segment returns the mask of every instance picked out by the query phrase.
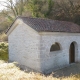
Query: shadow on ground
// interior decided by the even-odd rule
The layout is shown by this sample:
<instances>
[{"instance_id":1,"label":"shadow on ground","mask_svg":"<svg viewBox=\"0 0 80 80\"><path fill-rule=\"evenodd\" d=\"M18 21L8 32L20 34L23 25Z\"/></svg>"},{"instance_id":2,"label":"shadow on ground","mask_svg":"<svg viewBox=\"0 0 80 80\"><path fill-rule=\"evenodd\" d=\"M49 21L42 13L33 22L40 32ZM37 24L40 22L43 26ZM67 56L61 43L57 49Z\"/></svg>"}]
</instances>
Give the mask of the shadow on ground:
<instances>
[{"instance_id":1,"label":"shadow on ground","mask_svg":"<svg viewBox=\"0 0 80 80\"><path fill-rule=\"evenodd\" d=\"M80 63L76 63L72 64L69 66L59 70L53 72L53 76L58 78L59 77L64 77L62 76L66 77L70 77L68 76L73 75L80 74Z\"/></svg>"}]
</instances>

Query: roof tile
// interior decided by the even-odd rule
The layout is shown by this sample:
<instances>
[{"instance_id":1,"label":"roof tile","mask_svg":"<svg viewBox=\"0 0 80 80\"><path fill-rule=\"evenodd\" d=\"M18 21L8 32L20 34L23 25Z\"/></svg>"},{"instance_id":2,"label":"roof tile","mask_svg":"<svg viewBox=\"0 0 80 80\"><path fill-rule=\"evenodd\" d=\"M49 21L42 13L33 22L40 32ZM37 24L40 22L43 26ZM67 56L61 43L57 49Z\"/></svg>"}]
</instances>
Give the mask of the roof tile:
<instances>
[{"instance_id":1,"label":"roof tile","mask_svg":"<svg viewBox=\"0 0 80 80\"><path fill-rule=\"evenodd\" d=\"M35 18L25 17L19 17L16 19L22 19L24 23L28 25L35 30L39 32L62 32L75 33L80 33L80 26L71 22L63 21L54 20L48 19ZM10 29L9 27L8 31Z\"/></svg>"}]
</instances>

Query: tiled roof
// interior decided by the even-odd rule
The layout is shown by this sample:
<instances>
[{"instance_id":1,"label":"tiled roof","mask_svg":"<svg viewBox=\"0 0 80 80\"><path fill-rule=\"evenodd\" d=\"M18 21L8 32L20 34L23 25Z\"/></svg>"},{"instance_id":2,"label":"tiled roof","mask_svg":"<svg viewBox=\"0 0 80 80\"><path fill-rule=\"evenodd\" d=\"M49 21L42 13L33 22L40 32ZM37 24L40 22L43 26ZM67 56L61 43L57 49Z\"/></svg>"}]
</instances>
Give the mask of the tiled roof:
<instances>
[{"instance_id":1,"label":"tiled roof","mask_svg":"<svg viewBox=\"0 0 80 80\"><path fill-rule=\"evenodd\" d=\"M63 21L54 20L46 19L36 18L22 17L18 17L18 19L22 19L24 23L28 25L35 30L39 32L63 32L76 33L80 33L80 26L71 22Z\"/></svg>"}]
</instances>

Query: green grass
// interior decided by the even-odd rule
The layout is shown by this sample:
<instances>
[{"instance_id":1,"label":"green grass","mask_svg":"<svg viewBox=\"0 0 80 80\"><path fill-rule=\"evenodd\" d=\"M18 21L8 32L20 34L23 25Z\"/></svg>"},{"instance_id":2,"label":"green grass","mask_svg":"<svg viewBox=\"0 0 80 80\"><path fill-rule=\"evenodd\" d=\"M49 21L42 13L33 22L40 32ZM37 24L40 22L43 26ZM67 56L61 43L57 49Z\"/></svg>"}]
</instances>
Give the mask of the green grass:
<instances>
[{"instance_id":1,"label":"green grass","mask_svg":"<svg viewBox=\"0 0 80 80\"><path fill-rule=\"evenodd\" d=\"M0 45L0 60L3 60L8 61L8 43L4 42L1 42Z\"/></svg>"}]
</instances>

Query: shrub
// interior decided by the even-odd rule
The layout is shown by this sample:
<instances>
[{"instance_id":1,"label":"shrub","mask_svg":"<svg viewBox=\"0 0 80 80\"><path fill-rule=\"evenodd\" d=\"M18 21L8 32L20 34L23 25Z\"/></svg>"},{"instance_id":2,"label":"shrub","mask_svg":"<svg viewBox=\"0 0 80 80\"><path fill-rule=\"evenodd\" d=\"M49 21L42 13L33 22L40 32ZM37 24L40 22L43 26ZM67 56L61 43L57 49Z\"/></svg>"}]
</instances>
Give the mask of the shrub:
<instances>
[{"instance_id":1,"label":"shrub","mask_svg":"<svg viewBox=\"0 0 80 80\"><path fill-rule=\"evenodd\" d=\"M7 61L8 59L8 43L2 42L0 44L0 59L3 60Z\"/></svg>"},{"instance_id":2,"label":"shrub","mask_svg":"<svg viewBox=\"0 0 80 80\"><path fill-rule=\"evenodd\" d=\"M0 39L1 43L3 40L5 42L6 41L7 43L8 39L7 35L3 32L4 33L0 33Z\"/></svg>"}]
</instances>

